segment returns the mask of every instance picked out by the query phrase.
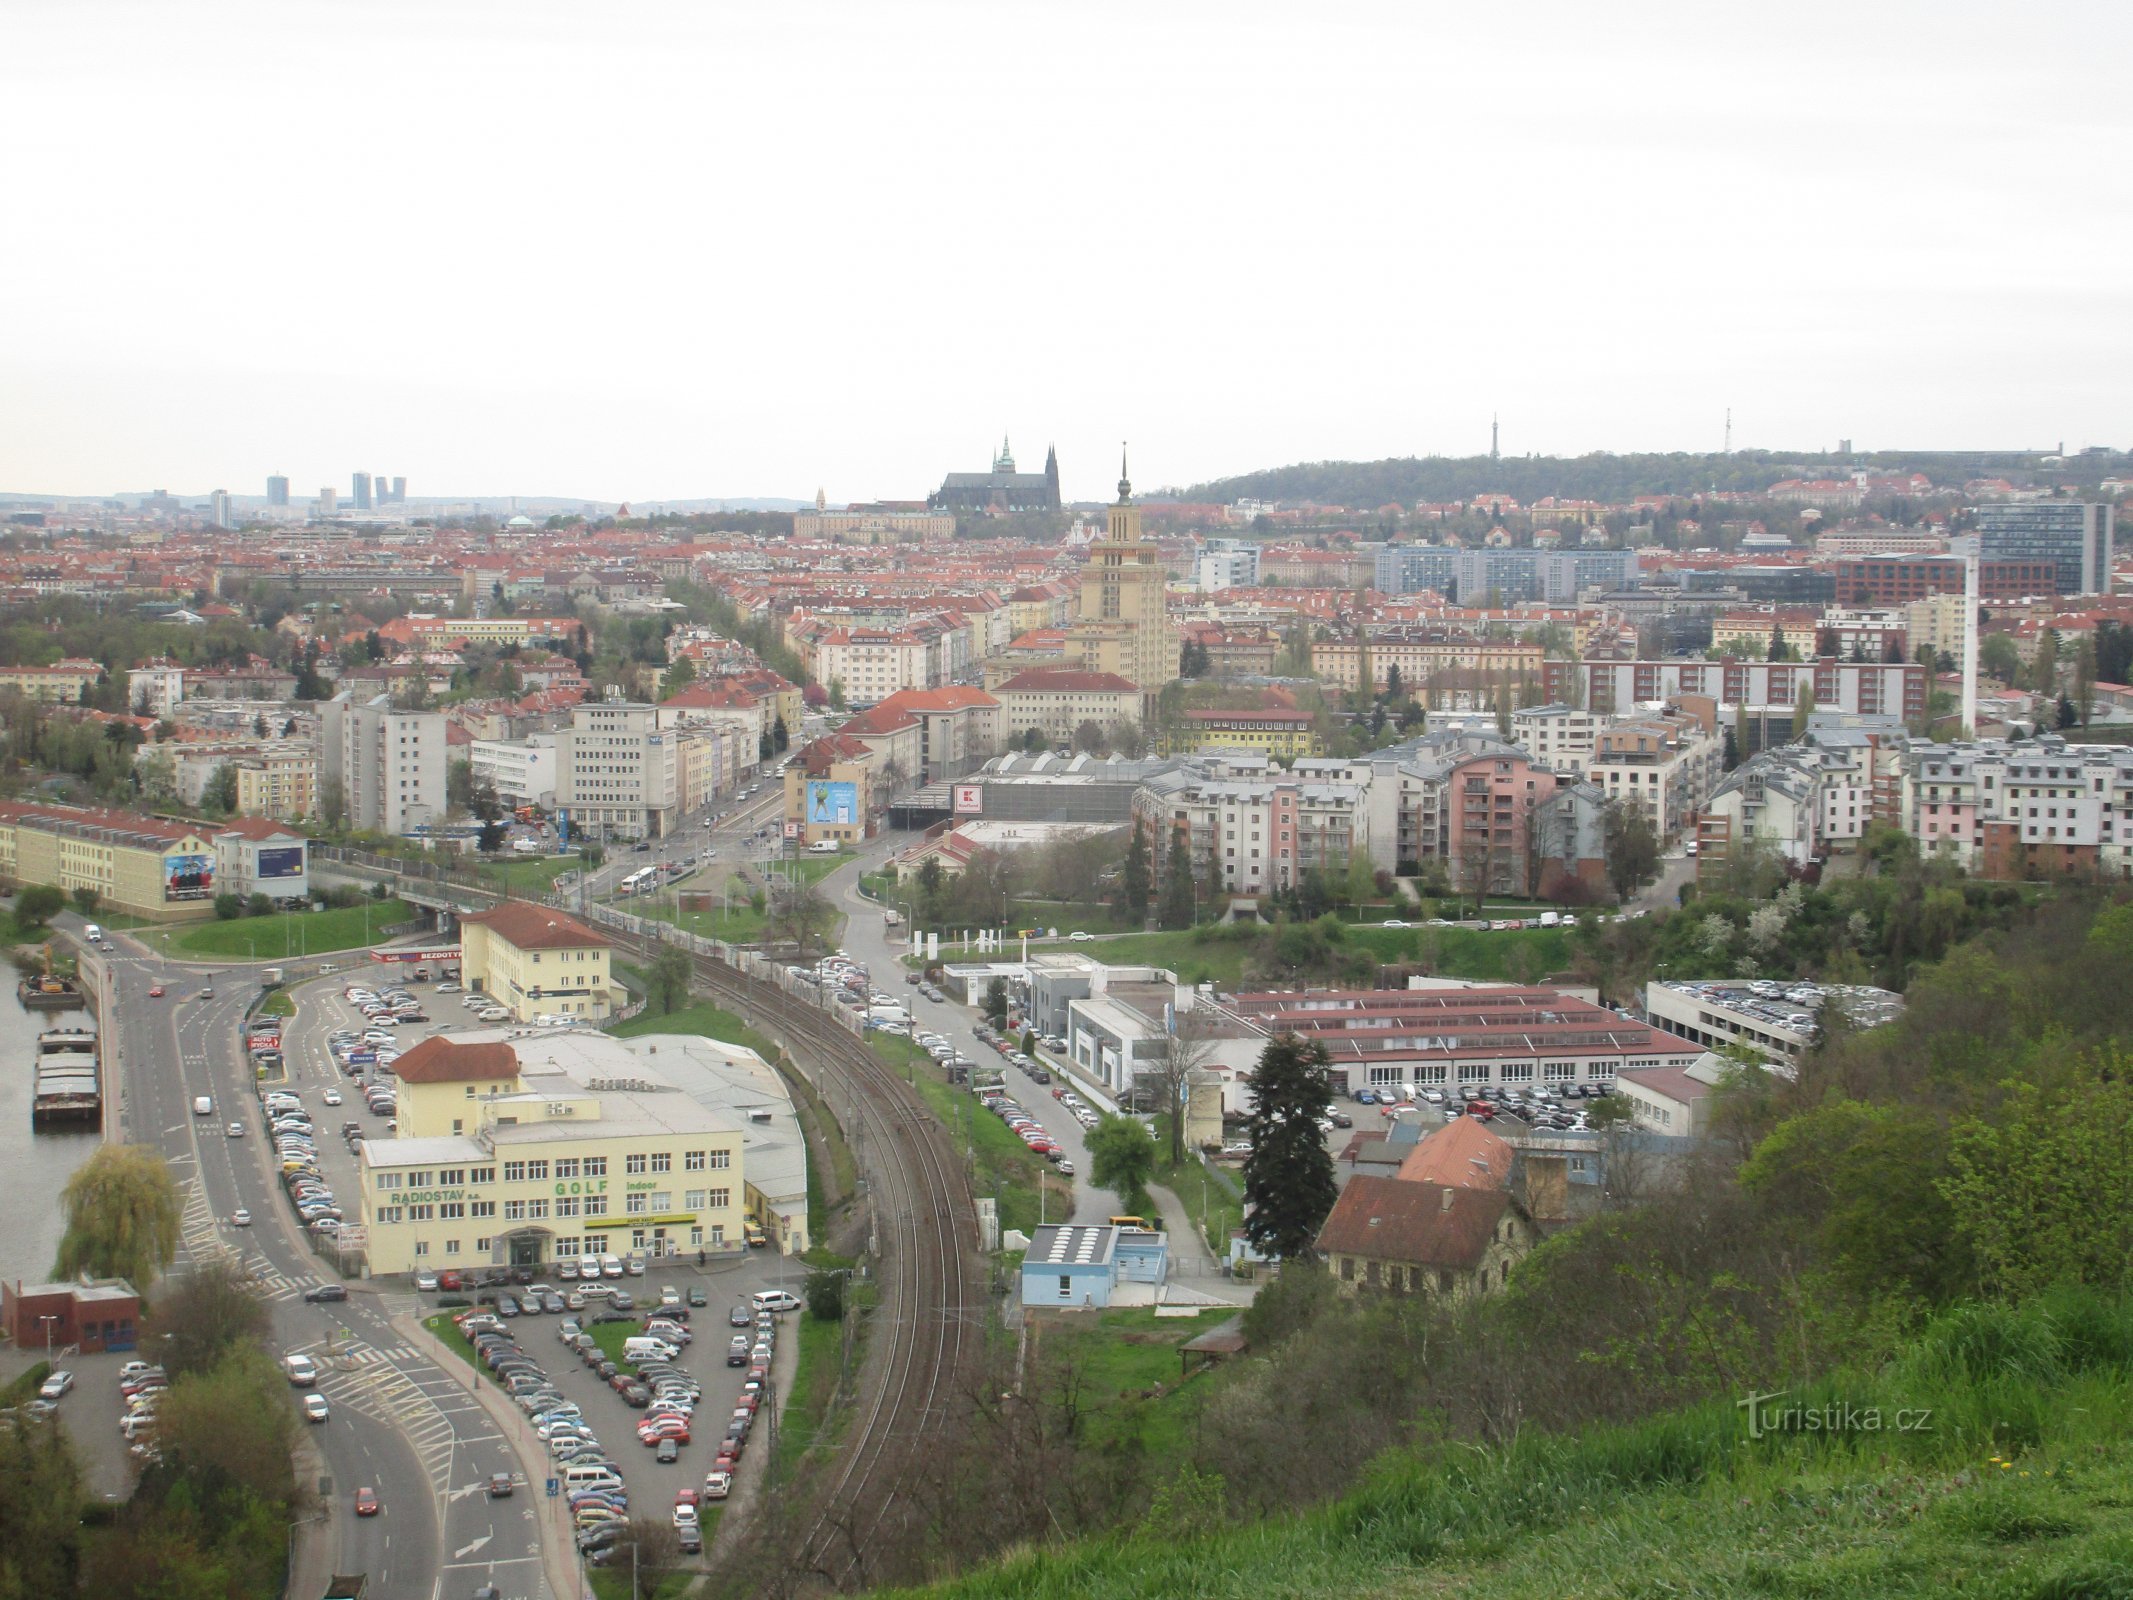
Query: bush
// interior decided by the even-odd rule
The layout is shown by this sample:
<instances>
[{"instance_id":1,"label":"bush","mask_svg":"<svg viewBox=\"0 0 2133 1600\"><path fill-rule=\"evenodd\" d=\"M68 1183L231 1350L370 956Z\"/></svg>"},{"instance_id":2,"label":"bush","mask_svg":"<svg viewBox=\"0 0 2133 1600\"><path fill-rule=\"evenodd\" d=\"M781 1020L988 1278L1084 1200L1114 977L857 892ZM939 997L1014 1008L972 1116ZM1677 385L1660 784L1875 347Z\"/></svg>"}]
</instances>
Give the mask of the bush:
<instances>
[{"instance_id":1,"label":"bush","mask_svg":"<svg viewBox=\"0 0 2133 1600\"><path fill-rule=\"evenodd\" d=\"M215 916L220 920L235 920L242 916L244 907L241 898L233 893L223 893L215 895L213 903Z\"/></svg>"}]
</instances>

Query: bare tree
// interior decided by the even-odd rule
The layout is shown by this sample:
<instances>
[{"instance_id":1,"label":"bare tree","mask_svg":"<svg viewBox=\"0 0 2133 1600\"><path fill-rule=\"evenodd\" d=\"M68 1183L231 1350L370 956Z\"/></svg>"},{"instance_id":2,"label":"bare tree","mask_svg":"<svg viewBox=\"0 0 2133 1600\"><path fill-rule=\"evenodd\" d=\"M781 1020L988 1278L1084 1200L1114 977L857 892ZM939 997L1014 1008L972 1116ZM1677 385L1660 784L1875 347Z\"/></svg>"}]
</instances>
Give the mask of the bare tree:
<instances>
[{"instance_id":1,"label":"bare tree","mask_svg":"<svg viewBox=\"0 0 2133 1600\"><path fill-rule=\"evenodd\" d=\"M1190 1009L1175 1011L1170 1032L1166 1036L1150 1075L1155 1078L1170 1123L1170 1163L1174 1166L1184 1161L1184 1126L1192 1079L1211 1059L1217 1043L1216 1023L1211 1010L1196 1005Z\"/></svg>"}]
</instances>

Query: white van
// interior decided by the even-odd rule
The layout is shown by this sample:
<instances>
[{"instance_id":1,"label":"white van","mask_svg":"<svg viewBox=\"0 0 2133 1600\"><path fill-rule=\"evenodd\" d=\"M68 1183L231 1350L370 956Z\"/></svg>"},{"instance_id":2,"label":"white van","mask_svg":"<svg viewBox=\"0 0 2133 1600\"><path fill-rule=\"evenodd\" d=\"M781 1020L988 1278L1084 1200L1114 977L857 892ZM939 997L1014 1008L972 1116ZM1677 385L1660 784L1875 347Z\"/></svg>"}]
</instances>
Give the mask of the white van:
<instances>
[{"instance_id":1,"label":"white van","mask_svg":"<svg viewBox=\"0 0 2133 1600\"><path fill-rule=\"evenodd\" d=\"M782 1313L799 1309L803 1302L798 1297L785 1290L765 1290L752 1294L751 1301L756 1312Z\"/></svg>"},{"instance_id":2,"label":"white van","mask_svg":"<svg viewBox=\"0 0 2133 1600\"><path fill-rule=\"evenodd\" d=\"M101 942L103 935L103 931L99 925L92 922L84 925L83 933L87 941L94 943Z\"/></svg>"},{"instance_id":3,"label":"white van","mask_svg":"<svg viewBox=\"0 0 2133 1600\"><path fill-rule=\"evenodd\" d=\"M565 1465L562 1471L563 1487L566 1491L589 1488L622 1487L622 1479L612 1466L604 1464L589 1464L580 1466Z\"/></svg>"},{"instance_id":4,"label":"white van","mask_svg":"<svg viewBox=\"0 0 2133 1600\"><path fill-rule=\"evenodd\" d=\"M196 1116L211 1116L213 1112L213 1105L211 1096L197 1096L193 1102L193 1111Z\"/></svg>"},{"instance_id":5,"label":"white van","mask_svg":"<svg viewBox=\"0 0 2133 1600\"><path fill-rule=\"evenodd\" d=\"M623 1350L625 1361L633 1365L653 1360L672 1361L678 1358L680 1351L678 1346L664 1339L647 1336L634 1336L625 1340Z\"/></svg>"},{"instance_id":6,"label":"white van","mask_svg":"<svg viewBox=\"0 0 2133 1600\"><path fill-rule=\"evenodd\" d=\"M599 1258L600 1276L610 1279L618 1279L624 1276L624 1267L619 1255L611 1253L603 1253Z\"/></svg>"},{"instance_id":7,"label":"white van","mask_svg":"<svg viewBox=\"0 0 2133 1600\"><path fill-rule=\"evenodd\" d=\"M578 1273L581 1280L597 1280L601 1275L601 1262L598 1254L585 1254L578 1258Z\"/></svg>"},{"instance_id":8,"label":"white van","mask_svg":"<svg viewBox=\"0 0 2133 1600\"><path fill-rule=\"evenodd\" d=\"M817 855L831 855L839 853L841 846L837 841L826 839L816 841L808 846L809 853Z\"/></svg>"}]
</instances>

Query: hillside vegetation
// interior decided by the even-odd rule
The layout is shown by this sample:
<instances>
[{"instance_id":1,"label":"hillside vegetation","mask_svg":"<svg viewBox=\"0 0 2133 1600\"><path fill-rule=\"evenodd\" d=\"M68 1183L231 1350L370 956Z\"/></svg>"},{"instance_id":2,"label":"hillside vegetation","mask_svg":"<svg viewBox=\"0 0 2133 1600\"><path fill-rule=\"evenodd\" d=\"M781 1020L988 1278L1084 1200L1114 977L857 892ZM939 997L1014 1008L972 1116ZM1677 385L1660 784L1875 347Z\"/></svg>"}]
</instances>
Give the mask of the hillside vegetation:
<instances>
[{"instance_id":1,"label":"hillside vegetation","mask_svg":"<svg viewBox=\"0 0 2133 1600\"><path fill-rule=\"evenodd\" d=\"M987 1377L961 1437L909 1489L925 1537L874 1569L907 1580L963 1574L941 1594L1067 1595L1956 1593L2133 1595L2133 1442L2133 1111L2124 996L2133 986L2133 906L2082 893L1933 900L1938 884L1895 859L1878 908L1863 889L1812 891L1744 930L1721 896L1653 924L1639 958L1685 959L1690 934L1707 959L1776 968L1850 962L1905 983L1902 1018L1867 1034L1836 1027L1791 1079L1741 1071L1718 1090L1709 1140L1661 1164L1638 1138L1601 1133L1599 1209L1527 1254L1502 1291L1457 1301L1346 1293L1301 1262L1263 1289L1245 1319L1249 1354L1181 1384L1116 1393L1082 1347L1052 1343ZM1881 1409L1881 1428L1754 1435L1738 1402L1751 1395ZM1931 1425L1899 1430L1894 1414L1923 1410Z\"/></svg>"},{"instance_id":2,"label":"hillside vegetation","mask_svg":"<svg viewBox=\"0 0 2133 1600\"><path fill-rule=\"evenodd\" d=\"M2074 1292L2017 1311L1975 1307L1940 1316L1885 1367L1839 1372L1769 1404L1798 1408L1793 1425L1752 1438L1742 1407L1725 1399L1567 1438L1525 1432L1501 1447L1401 1453L1384 1458L1361 1487L1325 1508L1253 1524L1232 1521L1217 1478L1185 1478L1153 1501L1128 1535L1012 1554L980 1574L909 1593L937 1600L1171 1600L1274 1600L1288 1596L1462 1595L1478 1600L1556 1600L1562 1596L2000 1596L2030 1600L2117 1600L2133 1591L2133 1305L2126 1298ZM1311 1471L1313 1440L1296 1439L1296 1471ZM1808 1431L1809 1414L1852 1429Z\"/></svg>"}]
</instances>

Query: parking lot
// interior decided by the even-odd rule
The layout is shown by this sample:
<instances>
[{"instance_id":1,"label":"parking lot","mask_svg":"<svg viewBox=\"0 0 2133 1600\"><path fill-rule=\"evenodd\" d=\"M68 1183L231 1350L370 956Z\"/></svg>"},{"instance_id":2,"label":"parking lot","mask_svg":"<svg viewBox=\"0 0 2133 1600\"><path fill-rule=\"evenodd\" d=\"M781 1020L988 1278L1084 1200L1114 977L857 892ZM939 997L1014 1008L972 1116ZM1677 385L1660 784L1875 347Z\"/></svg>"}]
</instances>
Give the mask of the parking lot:
<instances>
[{"instance_id":1,"label":"parking lot","mask_svg":"<svg viewBox=\"0 0 2133 1600\"><path fill-rule=\"evenodd\" d=\"M491 1314L561 1397L578 1408L581 1422L598 1438L598 1453L611 1460L624 1481L631 1515L669 1516L681 1490L701 1491L749 1375L748 1367L727 1365L728 1341L738 1332L753 1340L758 1318L749 1311L745 1331L733 1325L731 1313L758 1291L784 1289L798 1296L807 1269L765 1250L699 1269L676 1258L653 1265L650 1275L601 1284L606 1296L584 1296L585 1285L551 1274L539 1281L567 1301L564 1316L523 1309L532 1287L486 1288L464 1296L479 1303L454 1315ZM701 1389L690 1419L690 1436L671 1463L658 1462L656 1446L639 1441L637 1429L648 1411L631 1403L563 1341L567 1322L612 1349L617 1372L634 1371L634 1364L621 1360L621 1338L637 1334L667 1287L681 1295L690 1340L674 1362ZM798 1314L777 1315L770 1379L781 1408L790 1392L798 1338ZM737 1497L764 1472L771 1445L769 1407L745 1442L732 1491ZM495 1308L506 1297L520 1307L517 1316L501 1316ZM615 1310L614 1289L629 1297L631 1310ZM553 1461L548 1474L561 1479L564 1462ZM545 1493L545 1482L537 1478L528 1486L537 1494ZM571 1295L585 1299L580 1310L568 1310ZM699 1293L706 1303L699 1307L686 1303ZM485 1370L484 1381L496 1382L495 1373ZM433 1305L440 1296L423 1295Z\"/></svg>"}]
</instances>

